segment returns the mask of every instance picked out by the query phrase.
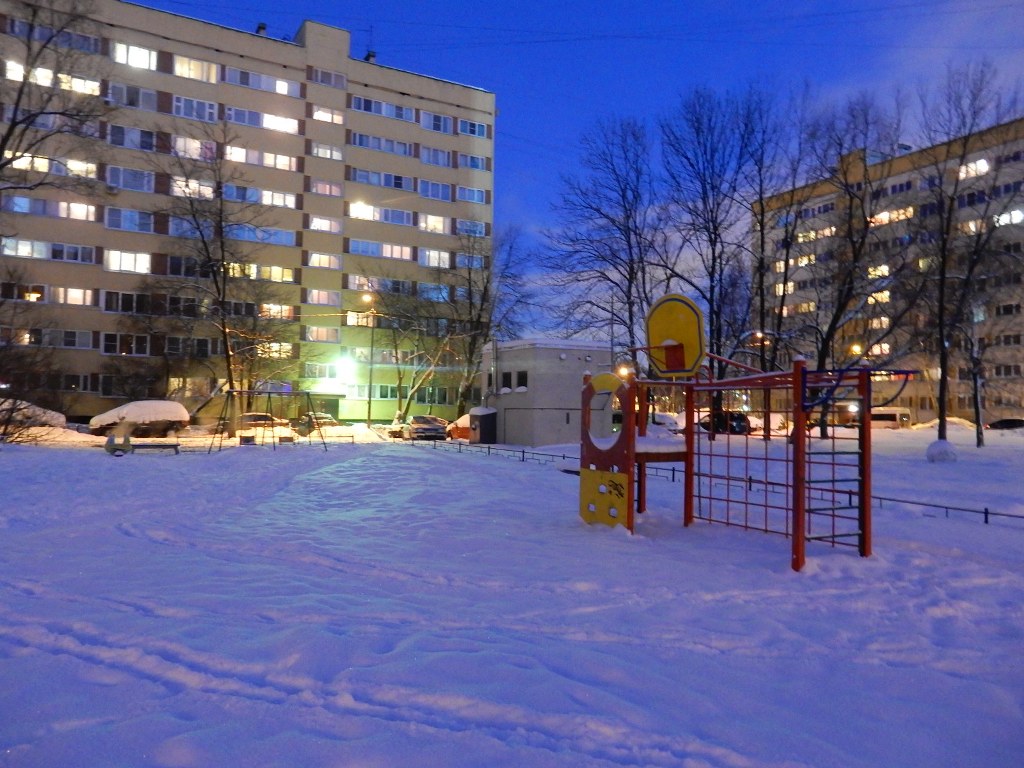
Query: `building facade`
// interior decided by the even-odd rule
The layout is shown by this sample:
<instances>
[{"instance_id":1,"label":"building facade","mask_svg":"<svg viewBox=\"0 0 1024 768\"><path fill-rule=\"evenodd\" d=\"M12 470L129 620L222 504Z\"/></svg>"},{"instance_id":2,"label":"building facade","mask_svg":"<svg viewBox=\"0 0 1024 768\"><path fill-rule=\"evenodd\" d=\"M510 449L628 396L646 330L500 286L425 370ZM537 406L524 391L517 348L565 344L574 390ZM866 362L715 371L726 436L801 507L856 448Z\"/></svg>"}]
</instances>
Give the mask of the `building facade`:
<instances>
[{"instance_id":1,"label":"building facade","mask_svg":"<svg viewBox=\"0 0 1024 768\"><path fill-rule=\"evenodd\" d=\"M910 409L915 422L929 421L938 415L940 353L948 354L947 414L987 422L1024 413L1024 278L1024 120L1017 120L924 149L901 147L890 153L856 151L839 158L829 177L766 200L766 307L747 340L747 349L785 369L796 354L806 357L812 367L835 368L862 364L879 370L874 383L874 403Z\"/></svg>"},{"instance_id":2,"label":"building facade","mask_svg":"<svg viewBox=\"0 0 1024 768\"><path fill-rule=\"evenodd\" d=\"M46 351L41 378L9 371L4 386L49 394L48 404L80 420L127 399L170 396L194 408L227 383L225 346L234 354L231 384L235 389L310 391L315 409L348 420L390 421L415 384L410 411L454 415L455 383L434 348L442 345L465 282L487 274L492 215L495 96L489 91L383 66L372 56L351 58L349 32L307 20L290 40L269 38L263 27L243 32L117 0L95 0L55 47L57 64L31 69L26 43L44 38L54 22L29 17L26 3L0 1L6 94L23 87L59 89L104 102L87 129L69 143L56 130L34 149L9 148L0 191L1 270L0 324L5 342ZM19 116L5 96L7 125Z\"/></svg>"},{"instance_id":3,"label":"building facade","mask_svg":"<svg viewBox=\"0 0 1024 768\"><path fill-rule=\"evenodd\" d=\"M497 443L532 446L577 443L580 439L582 390L584 375L607 372L612 366L612 353L609 345L583 341L526 339L492 343L485 348L481 376L481 388L484 393L483 404L496 410Z\"/></svg>"}]
</instances>

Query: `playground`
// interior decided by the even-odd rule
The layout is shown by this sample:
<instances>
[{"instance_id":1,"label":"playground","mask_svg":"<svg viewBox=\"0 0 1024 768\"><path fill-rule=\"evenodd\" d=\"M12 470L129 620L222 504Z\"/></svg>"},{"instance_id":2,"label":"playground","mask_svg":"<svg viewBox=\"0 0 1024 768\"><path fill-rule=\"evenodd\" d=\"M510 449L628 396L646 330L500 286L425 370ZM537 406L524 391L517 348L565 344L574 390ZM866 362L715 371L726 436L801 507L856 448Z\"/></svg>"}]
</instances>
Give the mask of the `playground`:
<instances>
[{"instance_id":1,"label":"playground","mask_svg":"<svg viewBox=\"0 0 1024 768\"><path fill-rule=\"evenodd\" d=\"M642 379L631 369L624 374L602 373L585 379L582 396L580 471L580 515L586 522L622 526L633 533L637 516L646 510L648 465L682 461L684 477L680 505L682 523L688 527L699 521L778 534L790 540L790 567L798 571L804 567L808 542L819 542L834 547L854 547L863 558L871 555L871 370L863 367L834 371L809 371L801 358L795 360L791 371L766 373L732 360L717 358L716 370L728 369L728 377L714 378L705 348L702 314L695 303L683 296L667 295L653 306L647 320L648 345L642 349L656 378ZM651 441L647 433L653 414L652 405L662 400L683 403L682 441ZM741 402L766 427L757 435L738 425L726 403ZM840 428L828 423L828 415L852 411L862 415L853 428ZM785 439L772 438L770 426L778 415L790 427ZM820 414L820 433L814 436L815 414ZM614 415L621 414L617 428Z\"/></svg>"}]
</instances>

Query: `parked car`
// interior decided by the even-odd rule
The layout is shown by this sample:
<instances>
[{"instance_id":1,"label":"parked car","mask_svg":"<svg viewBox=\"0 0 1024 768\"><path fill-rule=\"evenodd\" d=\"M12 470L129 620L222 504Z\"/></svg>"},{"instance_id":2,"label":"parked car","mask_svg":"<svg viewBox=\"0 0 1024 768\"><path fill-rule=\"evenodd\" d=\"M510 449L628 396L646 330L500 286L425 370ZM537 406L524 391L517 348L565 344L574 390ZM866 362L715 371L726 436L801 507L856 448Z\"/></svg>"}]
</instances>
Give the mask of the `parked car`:
<instances>
[{"instance_id":1,"label":"parked car","mask_svg":"<svg viewBox=\"0 0 1024 768\"><path fill-rule=\"evenodd\" d=\"M89 430L91 434L99 436L129 434L136 437L165 437L188 428L191 416L181 403L165 400L145 400L129 402L94 417L89 421Z\"/></svg>"},{"instance_id":2,"label":"parked car","mask_svg":"<svg viewBox=\"0 0 1024 768\"><path fill-rule=\"evenodd\" d=\"M63 414L20 400L0 398L0 425L13 425L17 427L45 426L62 428L67 426L66 418Z\"/></svg>"},{"instance_id":3,"label":"parked car","mask_svg":"<svg viewBox=\"0 0 1024 768\"><path fill-rule=\"evenodd\" d=\"M697 422L703 430L717 434L749 435L753 430L747 414L741 411L719 411L707 414Z\"/></svg>"},{"instance_id":4,"label":"parked car","mask_svg":"<svg viewBox=\"0 0 1024 768\"><path fill-rule=\"evenodd\" d=\"M304 437L317 430L322 430L333 427L337 427L338 423L334 417L329 414L321 412L306 412L294 423L293 427L298 434Z\"/></svg>"},{"instance_id":5,"label":"parked car","mask_svg":"<svg viewBox=\"0 0 1024 768\"><path fill-rule=\"evenodd\" d=\"M446 434L449 439L463 439L468 440L471 434L470 423L470 414L466 413L459 417L454 421L450 422L446 427Z\"/></svg>"},{"instance_id":6,"label":"parked car","mask_svg":"<svg viewBox=\"0 0 1024 768\"><path fill-rule=\"evenodd\" d=\"M239 429L245 429L285 427L290 427L290 423L285 419L276 417L269 413L263 412L246 412L239 415Z\"/></svg>"},{"instance_id":7,"label":"parked car","mask_svg":"<svg viewBox=\"0 0 1024 768\"><path fill-rule=\"evenodd\" d=\"M992 422L986 425L986 429L999 430L1014 430L1024 428L1024 418L1004 418Z\"/></svg>"},{"instance_id":8,"label":"parked car","mask_svg":"<svg viewBox=\"0 0 1024 768\"><path fill-rule=\"evenodd\" d=\"M426 415L411 416L405 423L393 424L389 429L389 435L393 437L400 437L407 440L446 440L446 421L438 417Z\"/></svg>"}]
</instances>

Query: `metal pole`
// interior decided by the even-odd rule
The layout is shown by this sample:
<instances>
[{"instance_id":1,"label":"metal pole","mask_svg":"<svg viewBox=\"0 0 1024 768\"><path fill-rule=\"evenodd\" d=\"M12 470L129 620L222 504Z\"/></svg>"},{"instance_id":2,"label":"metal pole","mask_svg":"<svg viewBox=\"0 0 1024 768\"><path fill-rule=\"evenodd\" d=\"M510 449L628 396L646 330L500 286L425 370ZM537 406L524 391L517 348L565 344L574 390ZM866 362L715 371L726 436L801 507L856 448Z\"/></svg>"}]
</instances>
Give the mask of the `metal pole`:
<instances>
[{"instance_id":1,"label":"metal pole","mask_svg":"<svg viewBox=\"0 0 1024 768\"><path fill-rule=\"evenodd\" d=\"M805 362L801 357L793 361L792 383L793 397L792 442L793 440L791 489L792 521L791 525L792 541L791 566L794 571L800 571L805 564L806 508L805 498L806 486L806 448L807 438L804 399L804 382Z\"/></svg>"},{"instance_id":2,"label":"metal pole","mask_svg":"<svg viewBox=\"0 0 1024 768\"><path fill-rule=\"evenodd\" d=\"M370 313L370 325L371 329L370 342L370 348L368 368L367 403L366 427L371 427L372 395L373 380L374 350L375 318L376 315L375 310L371 308Z\"/></svg>"}]
</instances>

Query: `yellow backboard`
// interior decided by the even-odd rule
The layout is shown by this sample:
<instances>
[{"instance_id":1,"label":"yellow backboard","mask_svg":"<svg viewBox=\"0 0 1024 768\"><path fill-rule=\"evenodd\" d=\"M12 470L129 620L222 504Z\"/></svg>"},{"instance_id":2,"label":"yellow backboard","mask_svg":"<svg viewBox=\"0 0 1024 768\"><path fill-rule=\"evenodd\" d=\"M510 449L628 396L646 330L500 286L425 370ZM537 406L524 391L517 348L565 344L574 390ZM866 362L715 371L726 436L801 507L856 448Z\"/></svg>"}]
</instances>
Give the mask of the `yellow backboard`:
<instances>
[{"instance_id":1,"label":"yellow backboard","mask_svg":"<svg viewBox=\"0 0 1024 768\"><path fill-rule=\"evenodd\" d=\"M656 301L647 316L647 350L653 373L665 378L681 378L694 376L703 364L706 353L703 312L692 299L678 294L669 294Z\"/></svg>"}]
</instances>

